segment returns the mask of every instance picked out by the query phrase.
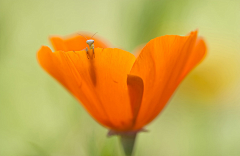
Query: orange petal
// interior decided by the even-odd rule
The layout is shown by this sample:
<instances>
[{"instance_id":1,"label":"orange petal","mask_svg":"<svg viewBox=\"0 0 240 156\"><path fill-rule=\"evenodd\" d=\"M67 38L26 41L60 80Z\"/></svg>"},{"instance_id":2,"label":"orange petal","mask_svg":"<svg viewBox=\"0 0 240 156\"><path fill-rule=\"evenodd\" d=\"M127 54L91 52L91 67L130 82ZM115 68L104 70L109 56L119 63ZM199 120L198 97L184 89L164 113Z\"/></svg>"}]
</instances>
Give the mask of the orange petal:
<instances>
[{"instance_id":1,"label":"orange petal","mask_svg":"<svg viewBox=\"0 0 240 156\"><path fill-rule=\"evenodd\" d=\"M51 36L50 41L52 44L55 51L68 51L68 50L65 44L63 39L59 37L52 37Z\"/></svg>"},{"instance_id":2,"label":"orange petal","mask_svg":"<svg viewBox=\"0 0 240 156\"><path fill-rule=\"evenodd\" d=\"M203 60L204 56L205 57L207 49L206 45L203 39L202 38L198 38L195 44L194 48L191 53L190 55L191 55L186 63L186 64L181 76L180 77L178 81L181 82L184 77L199 63L200 63L202 59Z\"/></svg>"},{"instance_id":3,"label":"orange petal","mask_svg":"<svg viewBox=\"0 0 240 156\"><path fill-rule=\"evenodd\" d=\"M86 40L91 38L92 36L86 33L81 33L81 35L77 34L71 36L66 38L56 37L51 37L50 40L56 52L57 51L79 51L84 49L89 46L86 44ZM110 47L109 44L107 44L105 40L102 39L95 36L92 38L94 41L94 47L97 48L108 48ZM82 37L85 36L86 38ZM84 36L81 36L82 35Z\"/></svg>"},{"instance_id":4,"label":"orange petal","mask_svg":"<svg viewBox=\"0 0 240 156\"><path fill-rule=\"evenodd\" d=\"M169 35L156 38L152 40L144 47L139 56L136 60L130 73L138 76L142 78L144 83L144 92L141 107L137 118L136 125L134 129L139 129L150 122L159 114L166 104L181 81L184 76L203 58L203 54L192 54L200 51L205 53L202 43L195 46L197 32L193 32L188 36L182 37L184 36Z\"/></svg>"},{"instance_id":5,"label":"orange petal","mask_svg":"<svg viewBox=\"0 0 240 156\"><path fill-rule=\"evenodd\" d=\"M141 78L128 76L127 75L130 71L135 59L135 58L132 54L122 50L109 48L105 49L99 48L95 48L95 58L91 56L89 60L86 54L86 51L66 52L59 51L52 53L48 47L42 47L38 53L38 59L42 67L50 74L54 77L74 95L84 106L95 119L103 125L117 131L122 131L131 129L136 112L133 111L133 107L137 107L137 103L141 105L141 100L136 99L143 89L143 85L141 83ZM135 96L132 98L128 95ZM138 89L136 92L134 88Z\"/></svg>"},{"instance_id":6,"label":"orange petal","mask_svg":"<svg viewBox=\"0 0 240 156\"><path fill-rule=\"evenodd\" d=\"M127 83L129 91L129 94L131 102L132 113L134 118L133 121L133 127L135 124L135 122L139 112L142 101L143 91L144 88L143 81L140 77L134 75L130 75L130 73L127 78Z\"/></svg>"}]
</instances>

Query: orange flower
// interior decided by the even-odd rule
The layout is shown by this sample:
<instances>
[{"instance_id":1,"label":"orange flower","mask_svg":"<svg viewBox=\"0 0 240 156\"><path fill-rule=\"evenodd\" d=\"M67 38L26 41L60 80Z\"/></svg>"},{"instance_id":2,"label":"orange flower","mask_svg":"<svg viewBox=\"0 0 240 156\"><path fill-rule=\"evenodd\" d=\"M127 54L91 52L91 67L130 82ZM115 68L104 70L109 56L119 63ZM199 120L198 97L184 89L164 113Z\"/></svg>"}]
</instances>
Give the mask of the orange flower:
<instances>
[{"instance_id":1,"label":"orange flower","mask_svg":"<svg viewBox=\"0 0 240 156\"><path fill-rule=\"evenodd\" d=\"M90 58L87 57L85 49L87 46L85 38L79 35L64 39L58 37L54 37L50 39L56 52L52 52L50 48L46 46L42 46L37 55L40 65L51 75L56 79L76 97L93 117L96 120L104 126L114 131L121 132L129 132L141 130L146 125L154 119L162 110L167 103L177 87L183 79L204 57L206 53L206 46L202 38L197 38L197 30L187 36L167 35L153 39L142 49L140 54L137 58L132 54L123 50L115 48L109 48L100 40L94 37L95 43L95 57L92 57L92 50L89 51Z\"/></svg>"}]
</instances>

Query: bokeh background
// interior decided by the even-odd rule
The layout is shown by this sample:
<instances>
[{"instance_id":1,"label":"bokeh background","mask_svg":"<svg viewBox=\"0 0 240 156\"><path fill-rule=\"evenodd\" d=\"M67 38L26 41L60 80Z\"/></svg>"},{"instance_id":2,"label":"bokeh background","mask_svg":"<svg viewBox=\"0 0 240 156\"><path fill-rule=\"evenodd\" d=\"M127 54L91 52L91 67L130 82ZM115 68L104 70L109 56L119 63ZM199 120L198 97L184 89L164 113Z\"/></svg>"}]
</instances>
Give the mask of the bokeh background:
<instances>
[{"instance_id":1,"label":"bokeh background","mask_svg":"<svg viewBox=\"0 0 240 156\"><path fill-rule=\"evenodd\" d=\"M135 156L240 156L240 46L240 0L179 0L175 1L167 0L98 0L60 0L56 1L50 0L0 0L0 156L123 156L117 137L106 138L107 130L94 121L77 101L57 82L41 69L36 60L36 53L42 44L50 46L48 39L49 35L69 35L81 31L96 32L117 47L133 52L135 48L158 36L169 34L186 35L191 31L198 29L200 35L204 37L208 46L208 53L206 59L190 73L177 90L165 109L152 123L146 126L149 132L138 134Z\"/></svg>"}]
</instances>

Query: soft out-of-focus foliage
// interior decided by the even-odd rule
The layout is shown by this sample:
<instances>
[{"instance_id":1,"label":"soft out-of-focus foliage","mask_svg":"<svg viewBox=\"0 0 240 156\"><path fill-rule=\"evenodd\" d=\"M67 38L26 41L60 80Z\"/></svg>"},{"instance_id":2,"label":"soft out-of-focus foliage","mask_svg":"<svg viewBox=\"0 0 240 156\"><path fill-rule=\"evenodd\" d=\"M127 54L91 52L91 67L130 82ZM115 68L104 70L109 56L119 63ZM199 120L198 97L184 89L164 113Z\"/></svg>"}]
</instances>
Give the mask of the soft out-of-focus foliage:
<instances>
[{"instance_id":1,"label":"soft out-of-focus foliage","mask_svg":"<svg viewBox=\"0 0 240 156\"><path fill-rule=\"evenodd\" d=\"M158 0L160 1L154 0L149 1L145 0L138 1L127 1L124 3L122 3L121 10L122 14L120 19L122 24L121 31L124 31L124 36L120 39L125 43L121 46L128 49L126 50L131 50L135 48L140 45L144 44L148 42L152 39L159 36L165 35L164 24L167 21L171 21L172 15L177 13L171 9L177 9L178 15L176 16L180 17L184 10L186 5L189 0L181 0L174 2L175 1ZM125 4L128 3L128 5Z\"/></svg>"},{"instance_id":2,"label":"soft out-of-focus foliage","mask_svg":"<svg viewBox=\"0 0 240 156\"><path fill-rule=\"evenodd\" d=\"M94 121L68 92L40 68L36 60L36 53L41 45L50 45L47 37L51 35L66 35L83 30L98 34L111 41L113 45L131 51L137 46L144 43L157 36L168 34L175 34L184 35L192 30L198 29L200 34L207 40L209 52L204 62L188 75L175 94L169 104L156 120L146 127L150 132L139 134L136 146L136 155L140 156L151 155L181 156L222 155L239 155L240 151L240 120L240 100L239 96L240 90L240 62L239 45L240 37L240 1L214 0L188 0L172 1L162 0L118 1L104 0L100 1L74 0L70 2L65 0L53 1L42 0L38 1L29 0L15 1L1 0L0 5L0 155L9 156L21 155L62 156L68 155L72 156L79 155L84 156L97 155L101 156L122 155L118 145L117 137L106 138L107 130Z\"/></svg>"}]
</instances>

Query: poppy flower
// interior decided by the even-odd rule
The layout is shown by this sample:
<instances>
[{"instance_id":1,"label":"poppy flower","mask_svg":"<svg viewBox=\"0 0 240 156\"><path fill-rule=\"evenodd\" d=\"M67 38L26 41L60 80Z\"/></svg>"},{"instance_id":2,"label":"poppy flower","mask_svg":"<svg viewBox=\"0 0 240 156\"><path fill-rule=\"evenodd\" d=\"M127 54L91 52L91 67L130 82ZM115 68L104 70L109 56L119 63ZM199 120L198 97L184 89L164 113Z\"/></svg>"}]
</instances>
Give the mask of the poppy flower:
<instances>
[{"instance_id":1,"label":"poppy flower","mask_svg":"<svg viewBox=\"0 0 240 156\"><path fill-rule=\"evenodd\" d=\"M138 132L154 119L163 109L178 86L184 78L204 57L206 53L206 46L204 41L201 37L197 37L197 30L186 36L169 35L158 37L149 41L141 51L137 58L132 54L126 51L116 48L111 48L101 39L93 38L95 42L94 55L91 49L87 55L85 48L87 47L86 40L83 36L77 35L67 38L55 37L49 38L54 48L54 53L48 46L42 46L37 55L38 60L43 69L56 79L81 103L92 117L102 125L117 133L128 132ZM88 39L91 37L86 35Z\"/></svg>"}]
</instances>

